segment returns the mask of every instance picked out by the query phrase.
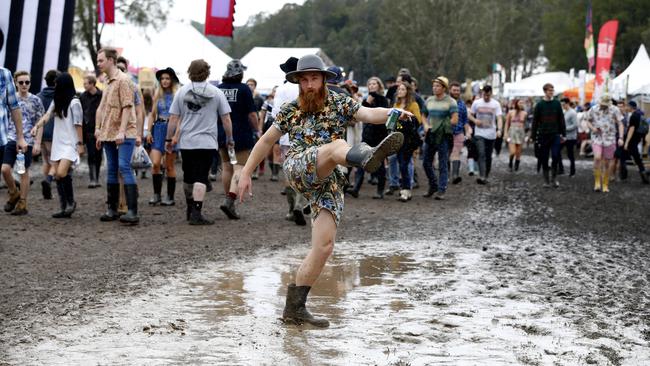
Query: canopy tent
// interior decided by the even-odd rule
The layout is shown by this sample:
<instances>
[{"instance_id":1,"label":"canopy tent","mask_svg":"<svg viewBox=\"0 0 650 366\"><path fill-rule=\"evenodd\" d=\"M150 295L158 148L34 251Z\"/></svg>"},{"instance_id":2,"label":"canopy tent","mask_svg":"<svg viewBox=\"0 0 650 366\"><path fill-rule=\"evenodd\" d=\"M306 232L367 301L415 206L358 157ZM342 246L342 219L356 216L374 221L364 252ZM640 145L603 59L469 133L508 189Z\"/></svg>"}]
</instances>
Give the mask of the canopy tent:
<instances>
[{"instance_id":1,"label":"canopy tent","mask_svg":"<svg viewBox=\"0 0 650 366\"><path fill-rule=\"evenodd\" d=\"M562 72L547 72L529 77L513 83L505 83L503 97L529 97L544 96L543 85L547 83L553 84L555 90L555 94L559 94L572 87L573 87L574 83L568 73Z\"/></svg>"},{"instance_id":2,"label":"canopy tent","mask_svg":"<svg viewBox=\"0 0 650 366\"><path fill-rule=\"evenodd\" d=\"M585 101L591 101L593 96L595 84L595 77L585 83L584 92L585 90ZM564 97L566 97L572 100L578 100L580 97L580 87L575 87L570 89L566 90L562 93Z\"/></svg>"},{"instance_id":3,"label":"canopy tent","mask_svg":"<svg viewBox=\"0 0 650 366\"><path fill-rule=\"evenodd\" d=\"M188 82L187 69L192 60L201 58L207 61L211 66L211 80L218 80L225 71L227 63L232 59L226 54L213 44L188 22L180 20L170 20L160 31L150 28L141 28L128 24L107 25L103 32L102 45L116 47L128 61L130 71L137 74L138 70L144 67L158 69L172 67L182 83ZM71 65L92 70L92 64L85 54L71 59Z\"/></svg>"},{"instance_id":4,"label":"canopy tent","mask_svg":"<svg viewBox=\"0 0 650 366\"><path fill-rule=\"evenodd\" d=\"M646 95L650 95L650 84L646 84L646 85L636 90L631 94L635 95L639 94Z\"/></svg>"},{"instance_id":5,"label":"canopy tent","mask_svg":"<svg viewBox=\"0 0 650 366\"><path fill-rule=\"evenodd\" d=\"M631 64L620 74L612 81L612 88L614 97L622 98L626 96L626 94L639 94L643 87L650 84L650 58L644 45L642 43L637 53Z\"/></svg>"},{"instance_id":6,"label":"canopy tent","mask_svg":"<svg viewBox=\"0 0 650 366\"><path fill-rule=\"evenodd\" d=\"M291 48L269 47L254 47L240 60L248 68L245 72L245 78L254 78L257 82L258 91L262 93L267 93L271 91L273 87L281 85L285 79L284 73L279 66L292 56L298 58L310 54L315 54L321 57L327 66L333 65L332 60L319 48Z\"/></svg>"}]
</instances>

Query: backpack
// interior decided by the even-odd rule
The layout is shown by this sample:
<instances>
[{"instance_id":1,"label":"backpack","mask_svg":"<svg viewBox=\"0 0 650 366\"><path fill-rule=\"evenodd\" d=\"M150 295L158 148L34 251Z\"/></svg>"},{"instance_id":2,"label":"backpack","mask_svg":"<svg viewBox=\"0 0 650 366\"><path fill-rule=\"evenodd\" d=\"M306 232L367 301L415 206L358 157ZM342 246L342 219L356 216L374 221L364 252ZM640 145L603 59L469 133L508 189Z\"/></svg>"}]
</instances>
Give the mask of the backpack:
<instances>
[{"instance_id":1,"label":"backpack","mask_svg":"<svg viewBox=\"0 0 650 366\"><path fill-rule=\"evenodd\" d=\"M636 131L639 135L644 136L649 133L650 127L650 118L645 119L641 115L638 131Z\"/></svg>"}]
</instances>

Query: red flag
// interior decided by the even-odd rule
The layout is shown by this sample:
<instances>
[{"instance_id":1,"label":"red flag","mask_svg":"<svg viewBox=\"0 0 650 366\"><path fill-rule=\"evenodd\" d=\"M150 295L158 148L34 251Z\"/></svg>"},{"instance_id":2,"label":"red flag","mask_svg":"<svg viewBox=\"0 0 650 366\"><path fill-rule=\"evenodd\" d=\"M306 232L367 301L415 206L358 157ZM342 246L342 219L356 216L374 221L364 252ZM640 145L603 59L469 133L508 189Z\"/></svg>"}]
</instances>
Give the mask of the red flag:
<instances>
[{"instance_id":1,"label":"red flag","mask_svg":"<svg viewBox=\"0 0 650 366\"><path fill-rule=\"evenodd\" d=\"M115 0L97 0L97 19L98 23L114 23L115 4Z\"/></svg>"},{"instance_id":2,"label":"red flag","mask_svg":"<svg viewBox=\"0 0 650 366\"><path fill-rule=\"evenodd\" d=\"M211 35L228 37L232 37L233 33L233 26L234 14L235 0L208 0L207 3L205 29L205 35Z\"/></svg>"},{"instance_id":3,"label":"red flag","mask_svg":"<svg viewBox=\"0 0 650 366\"><path fill-rule=\"evenodd\" d=\"M618 20L610 20L603 25L600 30L597 47L597 52L596 67L595 71L596 75L596 82L597 86L601 86L609 74L615 46L618 26Z\"/></svg>"}]
</instances>

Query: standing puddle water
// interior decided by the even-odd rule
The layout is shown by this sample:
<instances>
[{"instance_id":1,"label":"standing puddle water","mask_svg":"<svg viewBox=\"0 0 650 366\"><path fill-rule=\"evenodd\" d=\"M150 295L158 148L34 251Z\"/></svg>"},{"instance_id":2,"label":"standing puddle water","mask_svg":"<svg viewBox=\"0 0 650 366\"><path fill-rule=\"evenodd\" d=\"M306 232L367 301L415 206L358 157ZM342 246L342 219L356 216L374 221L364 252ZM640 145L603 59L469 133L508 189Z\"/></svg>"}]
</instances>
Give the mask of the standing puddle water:
<instances>
[{"instance_id":1,"label":"standing puddle water","mask_svg":"<svg viewBox=\"0 0 650 366\"><path fill-rule=\"evenodd\" d=\"M554 312L553 306L512 287L493 286L497 281L483 253L454 242L414 242L338 243L332 258L309 296L308 306L313 313L328 317L332 326L325 330L283 325L278 319L283 308L286 289L308 248L262 254L247 261L211 265L163 280L147 294L129 299L118 299L105 306L85 312L83 317L69 315L57 318L37 330L44 339L30 346L22 345L10 350L8 363L85 364L338 365L380 365L485 364L496 365L527 364L582 364L589 353L607 341L583 338L567 319ZM626 361L633 363L650 357L650 352L642 347L627 345Z\"/></svg>"}]
</instances>

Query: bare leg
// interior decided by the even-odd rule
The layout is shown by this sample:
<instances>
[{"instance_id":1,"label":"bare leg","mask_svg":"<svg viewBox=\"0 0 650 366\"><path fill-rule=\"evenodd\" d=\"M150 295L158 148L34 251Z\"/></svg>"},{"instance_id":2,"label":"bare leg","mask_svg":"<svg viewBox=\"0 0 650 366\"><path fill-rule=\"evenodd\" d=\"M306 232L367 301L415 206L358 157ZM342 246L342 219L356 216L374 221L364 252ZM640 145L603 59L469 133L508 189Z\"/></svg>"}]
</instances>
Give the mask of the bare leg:
<instances>
[{"instance_id":1,"label":"bare leg","mask_svg":"<svg viewBox=\"0 0 650 366\"><path fill-rule=\"evenodd\" d=\"M347 154L351 147L341 138L330 143L323 145L318 148L317 159L317 176L322 179L330 175L336 167L338 165L347 165L346 158Z\"/></svg>"},{"instance_id":2,"label":"bare leg","mask_svg":"<svg viewBox=\"0 0 650 366\"><path fill-rule=\"evenodd\" d=\"M2 164L2 169L1 167L2 174L7 186L9 192L14 192L16 189L16 184L12 174L12 169L10 165L6 164Z\"/></svg>"},{"instance_id":3,"label":"bare leg","mask_svg":"<svg viewBox=\"0 0 650 366\"><path fill-rule=\"evenodd\" d=\"M312 286L319 276L327 260L332 253L337 229L334 218L331 212L327 210L321 210L312 227L312 247L297 272L296 277L296 286Z\"/></svg>"},{"instance_id":4,"label":"bare leg","mask_svg":"<svg viewBox=\"0 0 650 366\"><path fill-rule=\"evenodd\" d=\"M229 183L229 189L224 192L229 193L236 193L236 192L241 171L243 169L243 165L237 164L233 166L231 165L232 174L231 175L231 179Z\"/></svg>"},{"instance_id":5,"label":"bare leg","mask_svg":"<svg viewBox=\"0 0 650 366\"><path fill-rule=\"evenodd\" d=\"M233 165L228 161L224 161L222 158L222 182L224 190L224 194L230 193L231 183L233 179Z\"/></svg>"},{"instance_id":6,"label":"bare leg","mask_svg":"<svg viewBox=\"0 0 650 366\"><path fill-rule=\"evenodd\" d=\"M150 155L152 163L152 169L151 173L154 174L160 174L161 172L162 154L159 150L152 149L150 153Z\"/></svg>"},{"instance_id":7,"label":"bare leg","mask_svg":"<svg viewBox=\"0 0 650 366\"><path fill-rule=\"evenodd\" d=\"M30 179L29 170L26 170L26 172L20 176L20 191L21 199L26 199L28 195L28 191L30 186Z\"/></svg>"}]
</instances>

